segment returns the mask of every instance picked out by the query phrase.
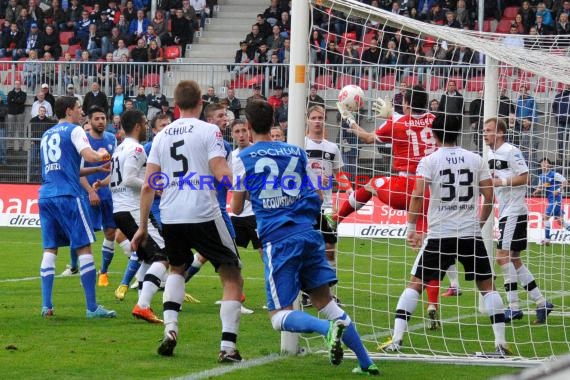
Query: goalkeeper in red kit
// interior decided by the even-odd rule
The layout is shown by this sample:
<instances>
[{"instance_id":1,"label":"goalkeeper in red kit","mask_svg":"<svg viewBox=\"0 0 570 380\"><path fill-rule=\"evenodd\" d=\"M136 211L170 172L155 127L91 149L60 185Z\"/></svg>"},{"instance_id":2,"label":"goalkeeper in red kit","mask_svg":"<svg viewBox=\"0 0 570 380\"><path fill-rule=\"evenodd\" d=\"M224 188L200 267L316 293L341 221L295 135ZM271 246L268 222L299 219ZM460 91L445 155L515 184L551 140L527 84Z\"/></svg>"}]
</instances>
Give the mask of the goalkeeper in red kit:
<instances>
[{"instance_id":1,"label":"goalkeeper in red kit","mask_svg":"<svg viewBox=\"0 0 570 380\"><path fill-rule=\"evenodd\" d=\"M365 205L373 196L377 196L379 200L395 209L407 211L415 184L416 169L420 160L436 150L435 140L431 128L435 115L427 111L428 99L428 94L422 86L416 85L406 91L403 100L403 114L394 113L390 102L378 98L373 104L373 108L377 116L386 119L386 122L379 126L375 132L368 132L358 125L351 114L341 102L336 104L341 115L349 124L352 132L364 143L375 143L373 142L392 143L393 168L396 175L388 177L375 177L365 185L350 195L348 200L343 203L337 213L330 216L329 224L335 226L348 216ZM427 284L428 304L428 314L430 318L430 329L436 329L439 324L437 313L439 286L439 280L432 280ZM427 197L424 203L424 212L417 222L416 232L424 234L427 230L427 224L426 213L428 204Z\"/></svg>"}]
</instances>

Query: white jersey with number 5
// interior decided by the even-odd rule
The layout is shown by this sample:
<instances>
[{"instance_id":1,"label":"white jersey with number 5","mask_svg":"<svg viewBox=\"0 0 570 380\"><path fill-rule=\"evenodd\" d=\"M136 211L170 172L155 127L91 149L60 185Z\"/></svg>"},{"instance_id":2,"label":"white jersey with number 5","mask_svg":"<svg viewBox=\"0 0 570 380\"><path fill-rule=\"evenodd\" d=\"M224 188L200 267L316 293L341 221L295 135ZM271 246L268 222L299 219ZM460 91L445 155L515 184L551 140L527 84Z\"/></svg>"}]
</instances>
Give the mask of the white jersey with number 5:
<instances>
[{"instance_id":1,"label":"white jersey with number 5","mask_svg":"<svg viewBox=\"0 0 570 380\"><path fill-rule=\"evenodd\" d=\"M489 150L488 157L489 167L494 178L505 179L529 172L528 167L520 150L509 143L503 143L496 151ZM525 184L521 186L501 186L495 188L495 194L498 200L499 210L499 217L526 215L528 211L525 199L527 188Z\"/></svg>"},{"instance_id":2,"label":"white jersey with number 5","mask_svg":"<svg viewBox=\"0 0 570 380\"><path fill-rule=\"evenodd\" d=\"M155 138L148 159L148 163L159 165L165 178L162 182L168 185L164 188L161 198L160 208L162 223L167 224L199 223L209 221L222 215L217 201L213 175L209 168L209 160L218 157L225 158L227 153L225 150L222 135L218 127L195 118L181 118L168 125ZM156 179L148 178L151 183ZM227 183L231 186L231 179Z\"/></svg>"},{"instance_id":3,"label":"white jersey with number 5","mask_svg":"<svg viewBox=\"0 0 570 380\"><path fill-rule=\"evenodd\" d=\"M140 190L144 181L147 156L142 145L132 138L128 137L116 149L111 160L112 164L110 182L109 186L111 190L113 202L113 212L128 212L140 209Z\"/></svg>"},{"instance_id":4,"label":"white jersey with number 5","mask_svg":"<svg viewBox=\"0 0 570 380\"><path fill-rule=\"evenodd\" d=\"M468 237L481 236L481 230L478 217L479 201L479 182L491 178L486 164L479 155L459 147L440 147L437 151L421 159L417 169L417 174L429 183L430 194L428 214L428 238Z\"/></svg>"}]
</instances>

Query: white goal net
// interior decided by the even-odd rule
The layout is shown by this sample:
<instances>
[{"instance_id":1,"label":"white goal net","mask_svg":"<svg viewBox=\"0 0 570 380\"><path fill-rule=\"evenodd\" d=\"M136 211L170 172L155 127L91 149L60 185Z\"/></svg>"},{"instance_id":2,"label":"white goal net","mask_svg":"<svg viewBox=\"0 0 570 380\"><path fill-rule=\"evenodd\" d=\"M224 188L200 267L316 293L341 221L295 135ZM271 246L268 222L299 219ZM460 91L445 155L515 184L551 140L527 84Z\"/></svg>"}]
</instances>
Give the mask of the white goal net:
<instances>
[{"instance_id":1,"label":"white goal net","mask_svg":"<svg viewBox=\"0 0 570 380\"><path fill-rule=\"evenodd\" d=\"M570 91L570 36L518 35L518 29L506 34L485 33L426 22L385 11L351 0L310 0L311 26L308 38L309 58L308 82L324 100L326 106L328 139L340 145L345 166L353 181L361 184L374 175L389 176L392 171L392 149L389 143L365 144L335 117L338 91L347 84L359 85L364 91L367 102L355 117L360 126L371 132L385 121L374 116L371 102L377 98L392 100L396 112L402 113L402 92L415 85L422 85L429 94L429 108L435 113L453 114L462 118L463 128L459 143L465 148L481 154L485 151L482 132L483 121L491 116L503 119L508 124L508 140L521 150L530 170L526 202L529 208L528 247L521 256L543 294L555 306L545 324L534 324L537 306L519 282L518 290L523 317L507 324L506 337L516 360L543 360L570 352L570 322L566 300L570 291L570 274L566 269L570 231L565 228L569 215L568 189L561 186L563 220L544 218L547 205L545 191L535 192L540 186L541 160L548 157L550 168L568 178L570 161L568 145L570 122L568 115ZM366 206L340 222L337 265L340 281L335 291L346 309L352 316L370 351L382 353L378 346L392 335L397 301L408 282L417 252L405 245L406 211L391 208L373 197ZM476 353L494 352L494 337L488 315L478 311L479 298L474 283L465 281L463 267L459 264L459 288L463 295L443 297L450 285L447 276L441 283L438 312L442 327L430 331L425 291L410 320L398 358L411 357L476 360ZM495 264L496 287L504 302L508 306L501 268ZM320 340L305 337L304 343L312 350L320 348ZM498 215L496 210L494 227L488 238L497 238ZM550 244L539 244L545 240L545 225L550 225ZM337 205L347 198L341 191Z\"/></svg>"}]
</instances>

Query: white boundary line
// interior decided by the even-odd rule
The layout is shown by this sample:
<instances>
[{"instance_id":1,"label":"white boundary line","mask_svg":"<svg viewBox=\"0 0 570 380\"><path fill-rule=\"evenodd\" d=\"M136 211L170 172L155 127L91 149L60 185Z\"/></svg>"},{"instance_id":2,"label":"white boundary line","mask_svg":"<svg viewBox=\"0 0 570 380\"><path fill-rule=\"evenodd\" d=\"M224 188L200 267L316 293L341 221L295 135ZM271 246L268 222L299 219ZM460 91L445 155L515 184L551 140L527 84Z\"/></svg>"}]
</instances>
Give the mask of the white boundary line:
<instances>
[{"instance_id":1,"label":"white boundary line","mask_svg":"<svg viewBox=\"0 0 570 380\"><path fill-rule=\"evenodd\" d=\"M219 376L243 369L247 369L268 364L274 362L282 360L289 356L274 353L269 355L245 361L231 365L221 366L211 369L179 377L171 378L177 380L191 380L206 379Z\"/></svg>"}]
</instances>

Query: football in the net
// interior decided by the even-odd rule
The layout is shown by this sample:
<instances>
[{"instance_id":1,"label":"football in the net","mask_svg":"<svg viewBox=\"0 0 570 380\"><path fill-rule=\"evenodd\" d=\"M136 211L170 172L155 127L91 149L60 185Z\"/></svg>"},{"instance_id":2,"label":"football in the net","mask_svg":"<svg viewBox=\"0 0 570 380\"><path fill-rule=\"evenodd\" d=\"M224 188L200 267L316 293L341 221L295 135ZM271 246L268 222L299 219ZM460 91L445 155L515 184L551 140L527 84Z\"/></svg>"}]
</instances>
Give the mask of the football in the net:
<instances>
[{"instance_id":1,"label":"football in the net","mask_svg":"<svg viewBox=\"0 0 570 380\"><path fill-rule=\"evenodd\" d=\"M338 97L338 101L345 106L345 108L352 112L358 111L364 104L364 92L359 86L355 85L345 85L340 91Z\"/></svg>"}]
</instances>

